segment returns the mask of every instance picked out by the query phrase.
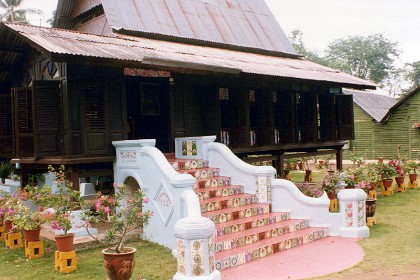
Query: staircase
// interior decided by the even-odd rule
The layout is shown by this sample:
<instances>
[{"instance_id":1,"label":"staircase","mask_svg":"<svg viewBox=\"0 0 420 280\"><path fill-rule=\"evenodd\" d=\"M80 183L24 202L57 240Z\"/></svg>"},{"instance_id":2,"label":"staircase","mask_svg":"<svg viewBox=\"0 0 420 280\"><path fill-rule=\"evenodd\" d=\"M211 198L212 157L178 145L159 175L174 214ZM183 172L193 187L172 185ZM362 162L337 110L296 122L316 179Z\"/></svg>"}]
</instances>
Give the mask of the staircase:
<instances>
[{"instance_id":1,"label":"staircase","mask_svg":"<svg viewBox=\"0 0 420 280\"><path fill-rule=\"evenodd\" d=\"M167 156L168 160L174 169L180 173L189 174L196 178L194 189L199 198L202 216L207 217L216 224L215 245L216 259L215 263L216 269L221 270L243 264L323 238L328 236L328 229L310 227L308 219L290 219L290 212L272 213L270 204L259 204L255 194L244 193L244 187L239 185L233 185L230 177L220 175L220 168L210 167L208 160L182 160Z\"/></svg>"}]
</instances>

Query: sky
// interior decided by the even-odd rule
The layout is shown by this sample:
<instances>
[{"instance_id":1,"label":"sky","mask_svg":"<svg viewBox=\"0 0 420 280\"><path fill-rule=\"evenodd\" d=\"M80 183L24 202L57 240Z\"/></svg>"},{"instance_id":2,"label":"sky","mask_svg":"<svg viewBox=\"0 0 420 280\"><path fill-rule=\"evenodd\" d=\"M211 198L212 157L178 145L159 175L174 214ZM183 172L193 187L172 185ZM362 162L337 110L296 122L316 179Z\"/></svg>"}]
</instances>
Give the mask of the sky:
<instances>
[{"instance_id":1,"label":"sky","mask_svg":"<svg viewBox=\"0 0 420 280\"><path fill-rule=\"evenodd\" d=\"M308 49L320 52L325 49L332 40L358 35L363 36L381 33L390 41L398 43L398 48L402 51L400 58L400 63L411 63L420 60L420 0L295 0L265 0L287 35L297 28L303 32L303 41ZM44 15L42 19L38 17L31 23L45 25L45 21L52 16L52 11L56 8L57 0L25 0L26 6L44 11Z\"/></svg>"}]
</instances>

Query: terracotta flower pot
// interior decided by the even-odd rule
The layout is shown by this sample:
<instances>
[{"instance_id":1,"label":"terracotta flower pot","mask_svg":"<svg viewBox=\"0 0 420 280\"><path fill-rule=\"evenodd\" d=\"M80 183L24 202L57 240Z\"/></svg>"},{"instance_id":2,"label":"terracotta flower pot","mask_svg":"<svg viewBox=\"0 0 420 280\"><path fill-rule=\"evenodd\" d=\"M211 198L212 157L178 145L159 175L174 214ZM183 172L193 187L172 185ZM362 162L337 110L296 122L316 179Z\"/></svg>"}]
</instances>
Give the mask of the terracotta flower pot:
<instances>
[{"instance_id":1,"label":"terracotta flower pot","mask_svg":"<svg viewBox=\"0 0 420 280\"><path fill-rule=\"evenodd\" d=\"M417 179L417 174L409 174L409 178L410 182L415 182Z\"/></svg>"},{"instance_id":2,"label":"terracotta flower pot","mask_svg":"<svg viewBox=\"0 0 420 280\"><path fill-rule=\"evenodd\" d=\"M73 251L73 248L74 234L72 233L64 235L56 235L55 237L57 248L59 252L69 252Z\"/></svg>"},{"instance_id":3,"label":"terracotta flower pot","mask_svg":"<svg viewBox=\"0 0 420 280\"><path fill-rule=\"evenodd\" d=\"M375 213L376 209L376 199L367 199L366 202L366 217L373 217Z\"/></svg>"},{"instance_id":4,"label":"terracotta flower pot","mask_svg":"<svg viewBox=\"0 0 420 280\"><path fill-rule=\"evenodd\" d=\"M28 242L35 242L39 241L40 235L40 233L41 229L37 229L33 230L24 230L24 237L27 243Z\"/></svg>"},{"instance_id":5,"label":"terracotta flower pot","mask_svg":"<svg viewBox=\"0 0 420 280\"><path fill-rule=\"evenodd\" d=\"M305 175L304 180L307 182L309 182L311 178L311 176L312 170L305 170Z\"/></svg>"},{"instance_id":6,"label":"terracotta flower pot","mask_svg":"<svg viewBox=\"0 0 420 280\"><path fill-rule=\"evenodd\" d=\"M13 226L13 225L12 221L4 221L5 231L6 233L11 231Z\"/></svg>"},{"instance_id":7,"label":"terracotta flower pot","mask_svg":"<svg viewBox=\"0 0 420 280\"><path fill-rule=\"evenodd\" d=\"M382 181L382 182L385 188L387 189L392 187L392 184L393 180L391 179L385 179L383 180Z\"/></svg>"},{"instance_id":8,"label":"terracotta flower pot","mask_svg":"<svg viewBox=\"0 0 420 280\"><path fill-rule=\"evenodd\" d=\"M335 198L336 195L335 192L327 192L327 195L330 200L336 199Z\"/></svg>"},{"instance_id":9,"label":"terracotta flower pot","mask_svg":"<svg viewBox=\"0 0 420 280\"><path fill-rule=\"evenodd\" d=\"M404 176L397 176L396 175L395 180L398 185L400 185L404 184L405 178Z\"/></svg>"},{"instance_id":10,"label":"terracotta flower pot","mask_svg":"<svg viewBox=\"0 0 420 280\"><path fill-rule=\"evenodd\" d=\"M126 280L130 279L134 269L135 265L135 255L136 249L129 247L125 247L123 253L118 253L112 252L107 249L103 250L102 251L104 257L103 262L105 268L108 275L108 279L113 280Z\"/></svg>"}]
</instances>

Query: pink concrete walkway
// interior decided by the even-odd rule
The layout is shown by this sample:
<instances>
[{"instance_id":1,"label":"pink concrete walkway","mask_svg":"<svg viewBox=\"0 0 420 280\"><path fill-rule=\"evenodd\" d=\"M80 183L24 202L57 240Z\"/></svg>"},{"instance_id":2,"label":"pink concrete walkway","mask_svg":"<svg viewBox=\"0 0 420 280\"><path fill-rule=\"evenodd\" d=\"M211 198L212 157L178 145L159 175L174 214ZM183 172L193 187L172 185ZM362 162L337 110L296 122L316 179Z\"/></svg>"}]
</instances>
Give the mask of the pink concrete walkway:
<instances>
[{"instance_id":1,"label":"pink concrete walkway","mask_svg":"<svg viewBox=\"0 0 420 280\"><path fill-rule=\"evenodd\" d=\"M253 262L248 265L243 265L233 268L221 271L223 280L253 280L257 279L262 280L292 280L310 278L329 274L340 271L353 266L363 260L364 253L361 247L356 243L357 239L333 237L328 237L303 246L299 246L290 250L278 253Z\"/></svg>"}]
</instances>

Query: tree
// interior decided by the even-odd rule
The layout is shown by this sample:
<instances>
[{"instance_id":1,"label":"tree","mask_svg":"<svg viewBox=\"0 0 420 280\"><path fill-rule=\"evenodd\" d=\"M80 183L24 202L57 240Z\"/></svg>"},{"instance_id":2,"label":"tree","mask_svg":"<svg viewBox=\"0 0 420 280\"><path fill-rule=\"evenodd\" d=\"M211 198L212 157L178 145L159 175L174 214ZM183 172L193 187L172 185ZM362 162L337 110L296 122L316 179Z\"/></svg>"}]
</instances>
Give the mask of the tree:
<instances>
[{"instance_id":1,"label":"tree","mask_svg":"<svg viewBox=\"0 0 420 280\"><path fill-rule=\"evenodd\" d=\"M296 29L292 31L288 37L296 51L299 55L304 56L307 60L324 65L328 66L328 62L321 56L317 53L308 49L303 42L303 33L300 29Z\"/></svg>"},{"instance_id":2,"label":"tree","mask_svg":"<svg viewBox=\"0 0 420 280\"><path fill-rule=\"evenodd\" d=\"M0 20L2 21L15 22L24 23L28 23L26 16L29 15L33 14L42 15L42 11L36 9L22 8L22 7L24 0L0 0L0 9L5 10L5 14L0 14Z\"/></svg>"},{"instance_id":3,"label":"tree","mask_svg":"<svg viewBox=\"0 0 420 280\"><path fill-rule=\"evenodd\" d=\"M366 37L360 36L349 37L345 39L338 39L330 43L326 51L326 58L329 62L329 66L358 77L370 80L377 83L383 82L390 74L390 73L394 68L394 61L399 55L399 51L397 48L397 43L390 41L379 34L375 34Z\"/></svg>"},{"instance_id":4,"label":"tree","mask_svg":"<svg viewBox=\"0 0 420 280\"><path fill-rule=\"evenodd\" d=\"M414 88L418 86L420 86L420 61L416 61L418 62L410 63L412 64L408 63L405 65L411 69L412 70L409 70L406 76L407 79L411 82L412 82L412 88Z\"/></svg>"}]
</instances>

